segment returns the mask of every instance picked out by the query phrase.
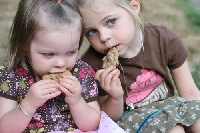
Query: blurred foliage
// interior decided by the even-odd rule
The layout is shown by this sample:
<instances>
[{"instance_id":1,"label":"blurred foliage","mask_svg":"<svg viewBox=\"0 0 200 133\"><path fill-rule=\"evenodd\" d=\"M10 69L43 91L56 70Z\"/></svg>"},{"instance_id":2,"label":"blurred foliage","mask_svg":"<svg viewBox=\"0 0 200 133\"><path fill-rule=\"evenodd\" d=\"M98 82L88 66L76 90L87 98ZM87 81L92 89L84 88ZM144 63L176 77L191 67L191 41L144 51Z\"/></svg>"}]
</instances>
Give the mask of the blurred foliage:
<instances>
[{"instance_id":1,"label":"blurred foliage","mask_svg":"<svg viewBox=\"0 0 200 133\"><path fill-rule=\"evenodd\" d=\"M200 63L196 64L198 63L194 64L193 63L192 68L193 69L192 74L193 78L198 88L200 89Z\"/></svg>"},{"instance_id":2,"label":"blurred foliage","mask_svg":"<svg viewBox=\"0 0 200 133\"><path fill-rule=\"evenodd\" d=\"M194 7L194 4L190 1L192 0L177 0L178 4L177 4L179 7L184 9L185 15L188 20L191 24L194 29L195 30L196 30L200 31L200 10Z\"/></svg>"},{"instance_id":3,"label":"blurred foliage","mask_svg":"<svg viewBox=\"0 0 200 133\"><path fill-rule=\"evenodd\" d=\"M197 32L200 32L200 10L194 7L193 2L192 4L191 0L177 0L178 3L177 4L179 7L184 9L184 12L186 17L190 23L191 24L190 27L193 30ZM191 64L192 74L194 81L199 89L200 91L200 62L198 63L193 63ZM197 52L199 51L196 48L192 47L188 47L190 53L193 54Z\"/></svg>"},{"instance_id":4,"label":"blurred foliage","mask_svg":"<svg viewBox=\"0 0 200 133\"><path fill-rule=\"evenodd\" d=\"M192 46L188 46L187 49L188 47L189 52L191 55L195 54L199 52L199 50Z\"/></svg>"}]
</instances>

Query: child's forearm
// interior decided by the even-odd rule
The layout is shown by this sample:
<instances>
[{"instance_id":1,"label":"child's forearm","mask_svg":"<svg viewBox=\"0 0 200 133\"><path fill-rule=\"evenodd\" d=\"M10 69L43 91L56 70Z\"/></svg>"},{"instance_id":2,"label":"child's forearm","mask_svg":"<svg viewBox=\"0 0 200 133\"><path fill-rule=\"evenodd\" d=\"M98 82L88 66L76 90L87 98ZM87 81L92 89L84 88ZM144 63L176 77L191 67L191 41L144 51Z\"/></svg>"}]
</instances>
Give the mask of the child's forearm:
<instances>
[{"instance_id":1,"label":"child's forearm","mask_svg":"<svg viewBox=\"0 0 200 133\"><path fill-rule=\"evenodd\" d=\"M0 121L0 133L12 133L10 132L17 133L22 133L28 125L29 124L32 117L29 117L23 114L20 110L18 106L11 111L3 115Z\"/></svg>"},{"instance_id":2,"label":"child's forearm","mask_svg":"<svg viewBox=\"0 0 200 133\"><path fill-rule=\"evenodd\" d=\"M87 103L86 102L82 97L81 99L78 103L73 105L69 105L71 114L72 114L73 119L77 126L81 131L92 131L97 129L100 121L100 109L97 101L93 102Z\"/></svg>"},{"instance_id":3,"label":"child's forearm","mask_svg":"<svg viewBox=\"0 0 200 133\"><path fill-rule=\"evenodd\" d=\"M121 117L124 111L124 104L123 97L120 99L116 100L109 96L108 97L106 100L106 101L103 102L100 107L101 107L101 110L105 112L109 117L115 121Z\"/></svg>"}]
</instances>

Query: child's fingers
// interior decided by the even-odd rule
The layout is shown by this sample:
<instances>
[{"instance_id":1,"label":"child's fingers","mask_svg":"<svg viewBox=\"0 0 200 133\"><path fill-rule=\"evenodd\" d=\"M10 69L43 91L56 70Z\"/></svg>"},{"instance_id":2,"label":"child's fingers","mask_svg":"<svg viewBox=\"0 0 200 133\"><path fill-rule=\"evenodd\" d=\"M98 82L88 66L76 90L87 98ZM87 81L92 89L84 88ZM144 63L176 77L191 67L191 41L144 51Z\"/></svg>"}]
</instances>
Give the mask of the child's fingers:
<instances>
[{"instance_id":1,"label":"child's fingers","mask_svg":"<svg viewBox=\"0 0 200 133\"><path fill-rule=\"evenodd\" d=\"M104 84L106 87L110 86L113 81L112 81L115 74L112 74L111 72L107 74L105 78L104 76L102 79L103 82L104 80Z\"/></svg>"},{"instance_id":2,"label":"child's fingers","mask_svg":"<svg viewBox=\"0 0 200 133\"><path fill-rule=\"evenodd\" d=\"M106 76L107 77L103 77L102 80L106 80L103 82L105 82L105 86L110 86L114 80L115 81L116 81L120 73L121 72L117 69L113 69L115 70L109 72Z\"/></svg>"},{"instance_id":3,"label":"child's fingers","mask_svg":"<svg viewBox=\"0 0 200 133\"><path fill-rule=\"evenodd\" d=\"M111 72L112 77L112 81L115 82L116 82L120 74L120 71L117 69Z\"/></svg>"},{"instance_id":4,"label":"child's fingers","mask_svg":"<svg viewBox=\"0 0 200 133\"><path fill-rule=\"evenodd\" d=\"M38 81L38 83L45 84L53 83L57 83L57 82L51 79L45 79Z\"/></svg>"},{"instance_id":5,"label":"child's fingers","mask_svg":"<svg viewBox=\"0 0 200 133\"><path fill-rule=\"evenodd\" d=\"M59 90L63 92L63 94L64 92L66 96L70 95L72 93L69 89L62 86L59 86Z\"/></svg>"},{"instance_id":6,"label":"child's fingers","mask_svg":"<svg viewBox=\"0 0 200 133\"><path fill-rule=\"evenodd\" d=\"M101 69L97 71L95 75L95 78L98 80L100 80L101 75L104 70L105 69Z\"/></svg>"},{"instance_id":7,"label":"child's fingers","mask_svg":"<svg viewBox=\"0 0 200 133\"><path fill-rule=\"evenodd\" d=\"M69 79L75 81L78 79L74 76L70 75L66 75L64 76L61 78L60 77L60 81L65 81L63 80Z\"/></svg>"},{"instance_id":8,"label":"child's fingers","mask_svg":"<svg viewBox=\"0 0 200 133\"><path fill-rule=\"evenodd\" d=\"M59 85L56 81L52 80L48 80L50 79L46 80L41 80L34 84L33 86L37 86L37 88L45 89L52 88L58 88Z\"/></svg>"},{"instance_id":9,"label":"child's fingers","mask_svg":"<svg viewBox=\"0 0 200 133\"><path fill-rule=\"evenodd\" d=\"M62 91L58 90L57 91L50 93L46 95L44 95L45 99L51 99L55 97L56 97L62 93L60 92Z\"/></svg>"},{"instance_id":10,"label":"child's fingers","mask_svg":"<svg viewBox=\"0 0 200 133\"><path fill-rule=\"evenodd\" d=\"M99 79L105 78L105 77L111 70L111 68L106 68L108 69L101 69L96 72L95 77L97 80L101 80Z\"/></svg>"},{"instance_id":11,"label":"child's fingers","mask_svg":"<svg viewBox=\"0 0 200 133\"><path fill-rule=\"evenodd\" d=\"M104 70L101 74L101 78L103 78L103 79L109 74L113 71L113 66L111 66L105 69Z\"/></svg>"},{"instance_id":12,"label":"child's fingers","mask_svg":"<svg viewBox=\"0 0 200 133\"><path fill-rule=\"evenodd\" d=\"M118 77L120 73L119 69L115 69L108 74L110 74L114 76L116 76L117 73Z\"/></svg>"},{"instance_id":13,"label":"child's fingers","mask_svg":"<svg viewBox=\"0 0 200 133\"><path fill-rule=\"evenodd\" d=\"M69 89L74 88L76 86L78 86L76 85L80 83L79 82L77 78L73 76L69 76L69 78L67 75L65 78L64 76L61 80L60 78L60 86L62 86Z\"/></svg>"},{"instance_id":14,"label":"child's fingers","mask_svg":"<svg viewBox=\"0 0 200 133\"><path fill-rule=\"evenodd\" d=\"M43 89L42 91L42 95L46 95L57 92L58 90L59 92L58 88L48 88L50 87Z\"/></svg>"},{"instance_id":15,"label":"child's fingers","mask_svg":"<svg viewBox=\"0 0 200 133\"><path fill-rule=\"evenodd\" d=\"M106 86L108 87L106 88L110 88L110 90L114 89L118 86L121 86L121 83L119 78L120 72L118 69L116 69L111 72L110 73L108 76L109 78L105 80L109 80L107 82ZM109 81L110 79L110 82L108 82Z\"/></svg>"}]
</instances>

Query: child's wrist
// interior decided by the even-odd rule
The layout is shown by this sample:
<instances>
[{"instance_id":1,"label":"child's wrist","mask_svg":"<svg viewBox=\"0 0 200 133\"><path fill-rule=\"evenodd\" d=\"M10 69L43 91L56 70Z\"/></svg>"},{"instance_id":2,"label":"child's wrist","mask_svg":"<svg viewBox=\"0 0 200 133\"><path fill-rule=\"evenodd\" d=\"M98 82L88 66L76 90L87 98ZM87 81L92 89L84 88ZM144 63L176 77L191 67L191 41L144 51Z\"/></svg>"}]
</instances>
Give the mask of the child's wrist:
<instances>
[{"instance_id":1,"label":"child's wrist","mask_svg":"<svg viewBox=\"0 0 200 133\"><path fill-rule=\"evenodd\" d=\"M34 114L31 114L27 113L21 105L21 101L18 105L18 107L21 113L26 116L29 117L33 117Z\"/></svg>"}]
</instances>

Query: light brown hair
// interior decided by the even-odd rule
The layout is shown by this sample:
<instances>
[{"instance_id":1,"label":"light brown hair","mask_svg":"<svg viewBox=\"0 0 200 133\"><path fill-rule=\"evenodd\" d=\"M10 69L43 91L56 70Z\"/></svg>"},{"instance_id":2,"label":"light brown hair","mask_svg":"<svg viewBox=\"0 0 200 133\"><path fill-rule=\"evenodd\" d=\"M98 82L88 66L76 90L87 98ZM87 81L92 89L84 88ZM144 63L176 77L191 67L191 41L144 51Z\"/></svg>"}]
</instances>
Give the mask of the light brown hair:
<instances>
[{"instance_id":1,"label":"light brown hair","mask_svg":"<svg viewBox=\"0 0 200 133\"><path fill-rule=\"evenodd\" d=\"M26 64L26 60L25 58L29 53L30 44L36 31L39 30L47 28L52 28L42 22L40 22L41 18L41 14L46 14L42 16L44 17L45 16L46 21L49 23L57 25L66 25L66 24L74 27L81 32L84 32L83 31L82 21L77 6L76 0L62 0L58 3L57 0L20 0L18 7L18 9L14 18L10 33L10 38L8 46L8 54L6 58L7 59L9 64L9 68L11 68L15 66L16 65L21 64L25 69L27 68ZM81 45L83 38L83 34L81 33L81 34L79 45L79 49Z\"/></svg>"}]
</instances>

